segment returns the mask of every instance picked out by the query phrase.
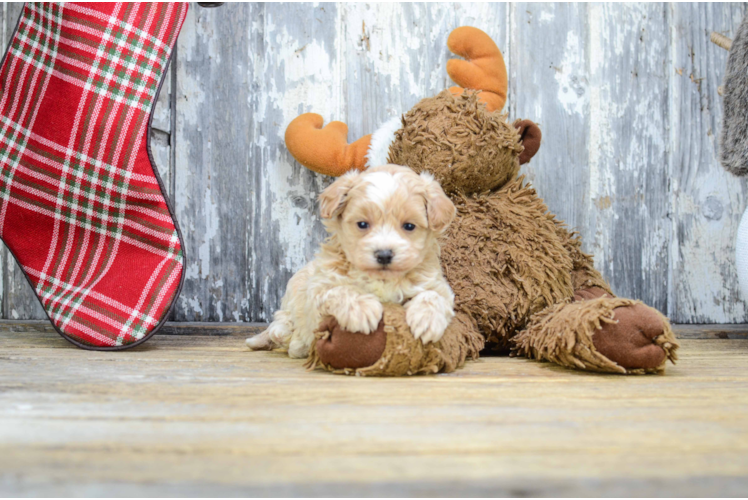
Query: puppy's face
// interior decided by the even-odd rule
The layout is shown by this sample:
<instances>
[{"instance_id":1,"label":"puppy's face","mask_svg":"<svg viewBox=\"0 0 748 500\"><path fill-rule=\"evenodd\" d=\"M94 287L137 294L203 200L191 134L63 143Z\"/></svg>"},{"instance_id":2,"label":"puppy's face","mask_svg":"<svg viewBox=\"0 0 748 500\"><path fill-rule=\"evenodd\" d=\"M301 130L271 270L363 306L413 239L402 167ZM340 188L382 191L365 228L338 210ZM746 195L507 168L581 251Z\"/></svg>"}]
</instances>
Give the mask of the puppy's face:
<instances>
[{"instance_id":1,"label":"puppy's face","mask_svg":"<svg viewBox=\"0 0 748 500\"><path fill-rule=\"evenodd\" d=\"M455 216L455 207L430 174L417 174L407 167L387 165L370 169L362 173L350 172L337 180L320 195L321 212L329 230L337 235L347 259L355 268L380 278L388 278L406 273L420 264L430 252L435 251L434 238L445 230Z\"/></svg>"}]
</instances>

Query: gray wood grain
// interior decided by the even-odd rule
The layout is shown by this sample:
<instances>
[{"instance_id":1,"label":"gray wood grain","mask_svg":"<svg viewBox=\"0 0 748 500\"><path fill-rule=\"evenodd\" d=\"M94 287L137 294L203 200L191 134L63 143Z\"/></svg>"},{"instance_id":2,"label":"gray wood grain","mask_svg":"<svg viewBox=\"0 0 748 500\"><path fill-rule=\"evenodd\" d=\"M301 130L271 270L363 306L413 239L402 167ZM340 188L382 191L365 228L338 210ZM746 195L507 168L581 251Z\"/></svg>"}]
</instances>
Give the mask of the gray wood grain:
<instances>
[{"instance_id":1,"label":"gray wood grain","mask_svg":"<svg viewBox=\"0 0 748 500\"><path fill-rule=\"evenodd\" d=\"M336 119L345 121L349 127L349 140L374 132L386 119L403 114L420 100L433 95L453 85L446 72L446 63L453 56L446 47L447 38L454 27L464 24L473 25L484 30L503 46L507 43L508 8L506 4L416 4L412 3L371 5L362 3L341 4L341 19L343 66L342 92L344 109L337 113Z\"/></svg>"},{"instance_id":2,"label":"gray wood grain","mask_svg":"<svg viewBox=\"0 0 748 500\"><path fill-rule=\"evenodd\" d=\"M284 126L301 111L329 108L334 99L336 31L330 29L338 16L335 5L230 4L215 10L191 9L179 46L177 117L176 208L184 233L188 260L185 285L176 311L177 320L266 320L272 316L290 276L305 263L319 243L323 231L315 210L315 197L327 181L295 163L283 146Z\"/></svg>"},{"instance_id":3,"label":"gray wood grain","mask_svg":"<svg viewBox=\"0 0 748 500\"><path fill-rule=\"evenodd\" d=\"M475 25L489 33L503 51L510 76L508 109L511 119L528 118L538 122L545 134L539 154L523 169L553 212L583 235L584 248L595 256L599 268L617 293L644 300L681 322L748 322L748 310L737 286L733 250L735 230L747 202L748 184L724 173L715 158L722 106L716 90L722 79L727 53L707 40L711 30L732 36L745 10L745 4L561 4L379 3L265 4L227 4L215 10L192 6L178 43L177 55L157 103L152 140L154 159L176 208L187 246L187 279L173 318L178 321L268 321L279 302L289 277L311 257L325 234L316 211L316 196L331 180L300 167L284 148L285 126L299 113L311 111L349 124L349 141L374 131L382 122L450 85L446 70L448 32L460 25ZM42 318L44 314L14 261L3 247L0 251L0 317L17 319ZM8 41L22 4L16 3L0 7L3 40Z\"/></svg>"},{"instance_id":4,"label":"gray wood grain","mask_svg":"<svg viewBox=\"0 0 748 500\"><path fill-rule=\"evenodd\" d=\"M167 195L172 197L174 193L170 191L172 177L173 163L171 156L172 130L172 112L173 98L171 86L172 82L172 73L176 64L176 53L174 53L155 105L151 125L151 140L150 145L155 165L167 191Z\"/></svg>"},{"instance_id":5,"label":"gray wood grain","mask_svg":"<svg viewBox=\"0 0 748 500\"><path fill-rule=\"evenodd\" d=\"M54 332L3 330L0 322L0 493L4 497L33 496L296 496L402 496L622 497L687 496L728 497L745 495L748 479L748 364L744 363L748 340L683 340L678 366L668 366L665 376L628 377L595 375L507 357L489 357L468 363L455 373L431 377L376 378L342 377L319 370L308 372L299 361L277 352L247 352L242 335L158 335L146 344L124 352L92 352L75 349Z\"/></svg>"},{"instance_id":6,"label":"gray wood grain","mask_svg":"<svg viewBox=\"0 0 748 500\"><path fill-rule=\"evenodd\" d=\"M589 241L588 223L590 211L597 207L589 207L589 189L590 83L589 52L584 50L589 36L587 18L588 4L519 4L512 4L511 57L508 61L510 84L509 103L510 119L522 118L536 121L543 132L542 146L537 155L521 170L544 198L550 210L573 229L579 229Z\"/></svg>"},{"instance_id":7,"label":"gray wood grain","mask_svg":"<svg viewBox=\"0 0 748 500\"><path fill-rule=\"evenodd\" d=\"M667 153L669 50L669 28L665 4L595 4L589 6L588 19L590 34L590 61L589 198L590 222L584 233L586 249L594 254L597 267L609 281L617 294L642 300L662 311L667 311L670 231Z\"/></svg>"},{"instance_id":8,"label":"gray wood grain","mask_svg":"<svg viewBox=\"0 0 748 500\"><path fill-rule=\"evenodd\" d=\"M714 31L733 37L745 13L745 4L674 4L669 7L671 22L672 61L668 70L670 81L670 178L673 208L673 219L671 267L672 271L670 314L676 322L747 322L746 297L741 297L737 281L734 251L735 235L746 204L748 183L724 171L718 161L718 139L722 121L722 102L717 90L723 79L728 51L710 43L706 35Z\"/></svg>"},{"instance_id":9,"label":"gray wood grain","mask_svg":"<svg viewBox=\"0 0 748 500\"><path fill-rule=\"evenodd\" d=\"M191 8L178 43L176 144L175 184L177 191L174 201L185 241L187 260L186 280L178 306L178 317L184 319L223 318L223 305L230 299L229 308L240 311L242 298L248 296L246 277L247 260L249 193L248 151L252 142L249 135L251 121L248 104L251 73L248 64L248 53L260 47L249 47L250 30L247 25L251 14L255 23L262 24L262 17L256 15L256 7L244 4L233 4L221 9L208 9ZM231 32L231 37L220 34Z\"/></svg>"},{"instance_id":10,"label":"gray wood grain","mask_svg":"<svg viewBox=\"0 0 748 500\"><path fill-rule=\"evenodd\" d=\"M160 335L218 336L233 336L242 339L261 333L267 328L268 323L250 322L205 322L171 321L166 323L158 333ZM744 324L676 324L672 326L677 339L741 339L748 340L748 325ZM6 332L24 334L40 332L56 335L56 331L48 320L14 320L0 319L0 333ZM68 343L62 345L68 348Z\"/></svg>"}]
</instances>

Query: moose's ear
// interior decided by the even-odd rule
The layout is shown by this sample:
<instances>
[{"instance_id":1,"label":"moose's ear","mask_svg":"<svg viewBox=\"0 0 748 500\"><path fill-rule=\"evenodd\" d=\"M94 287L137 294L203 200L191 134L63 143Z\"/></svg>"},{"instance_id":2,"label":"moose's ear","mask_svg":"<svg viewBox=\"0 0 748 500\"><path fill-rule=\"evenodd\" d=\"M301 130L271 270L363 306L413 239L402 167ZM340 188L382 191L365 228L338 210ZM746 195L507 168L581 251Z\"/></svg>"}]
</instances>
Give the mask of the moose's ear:
<instances>
[{"instance_id":1,"label":"moose's ear","mask_svg":"<svg viewBox=\"0 0 748 500\"><path fill-rule=\"evenodd\" d=\"M353 186L356 179L361 173L356 170L352 170L343 175L325 189L319 196L320 214L323 219L330 219L340 214L343 210L347 201L347 197L348 193Z\"/></svg>"},{"instance_id":2,"label":"moose's ear","mask_svg":"<svg viewBox=\"0 0 748 500\"><path fill-rule=\"evenodd\" d=\"M514 123L514 127L518 130L521 138L520 140L524 148L523 152L519 155L520 164L528 163L537 152L539 150L542 136L540 128L536 124L530 120L520 120Z\"/></svg>"}]
</instances>

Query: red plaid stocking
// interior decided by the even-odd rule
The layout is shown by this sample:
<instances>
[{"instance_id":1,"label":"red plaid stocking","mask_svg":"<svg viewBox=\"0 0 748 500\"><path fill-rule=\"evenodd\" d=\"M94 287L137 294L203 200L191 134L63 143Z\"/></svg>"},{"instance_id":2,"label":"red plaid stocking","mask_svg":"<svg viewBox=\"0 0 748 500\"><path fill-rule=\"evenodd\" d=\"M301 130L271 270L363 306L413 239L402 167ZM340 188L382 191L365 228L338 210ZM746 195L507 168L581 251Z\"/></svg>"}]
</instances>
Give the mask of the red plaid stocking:
<instances>
[{"instance_id":1,"label":"red plaid stocking","mask_svg":"<svg viewBox=\"0 0 748 500\"><path fill-rule=\"evenodd\" d=\"M162 325L181 288L183 269L183 255L180 235L152 160L148 144L150 115L187 9L187 4L163 3L26 4L0 70L0 236L19 263L58 333L80 347L99 349L127 348L144 341Z\"/></svg>"}]
</instances>

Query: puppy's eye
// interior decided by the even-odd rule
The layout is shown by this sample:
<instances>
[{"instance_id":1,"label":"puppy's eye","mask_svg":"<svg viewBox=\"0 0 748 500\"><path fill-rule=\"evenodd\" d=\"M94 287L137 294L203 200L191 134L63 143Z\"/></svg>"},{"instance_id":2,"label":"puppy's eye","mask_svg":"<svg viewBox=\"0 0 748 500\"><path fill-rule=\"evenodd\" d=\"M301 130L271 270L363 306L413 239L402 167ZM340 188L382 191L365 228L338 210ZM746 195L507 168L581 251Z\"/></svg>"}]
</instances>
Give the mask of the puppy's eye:
<instances>
[{"instance_id":1,"label":"puppy's eye","mask_svg":"<svg viewBox=\"0 0 748 500\"><path fill-rule=\"evenodd\" d=\"M369 227L369 223L364 221L359 221L358 223L357 221L357 226L361 229L366 229Z\"/></svg>"},{"instance_id":2,"label":"puppy's eye","mask_svg":"<svg viewBox=\"0 0 748 500\"><path fill-rule=\"evenodd\" d=\"M416 225L412 223L407 223L407 222L403 224L403 229L407 231L412 231L416 229Z\"/></svg>"}]
</instances>

